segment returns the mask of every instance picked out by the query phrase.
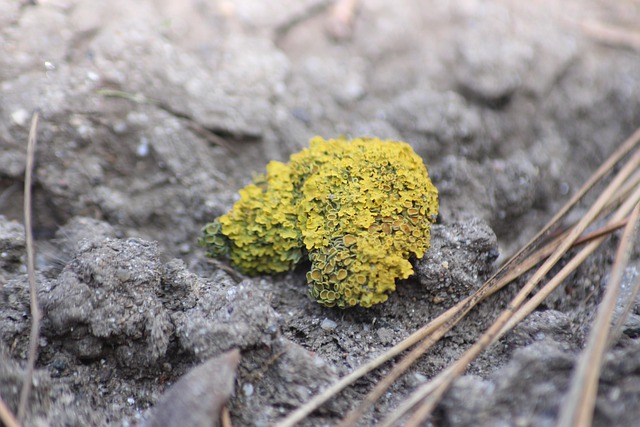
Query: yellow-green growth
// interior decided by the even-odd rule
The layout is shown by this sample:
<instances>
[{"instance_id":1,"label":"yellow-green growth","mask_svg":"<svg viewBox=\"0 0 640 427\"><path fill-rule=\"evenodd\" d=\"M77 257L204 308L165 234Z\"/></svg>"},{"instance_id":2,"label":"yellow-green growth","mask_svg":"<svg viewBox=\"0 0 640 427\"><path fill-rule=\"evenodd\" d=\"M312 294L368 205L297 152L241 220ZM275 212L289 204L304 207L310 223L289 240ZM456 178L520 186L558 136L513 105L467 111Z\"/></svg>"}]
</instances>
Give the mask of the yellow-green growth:
<instances>
[{"instance_id":1,"label":"yellow-green growth","mask_svg":"<svg viewBox=\"0 0 640 427\"><path fill-rule=\"evenodd\" d=\"M412 256L421 257L429 247L430 223L437 216L438 204L437 191L429 179L423 163L407 143L366 138L327 140L317 137L311 140L310 147L292 156L289 163L271 162L267 167L267 173L239 192L241 197L230 212L207 225L200 243L208 248L208 254L215 257L228 256L236 267L247 274L272 273L288 270L308 254L312 269L307 274L310 296L323 305L343 308L358 305L367 307L386 301L389 293L395 290L395 280L409 277L414 272L409 260Z\"/></svg>"},{"instance_id":2,"label":"yellow-green growth","mask_svg":"<svg viewBox=\"0 0 640 427\"><path fill-rule=\"evenodd\" d=\"M233 265L245 274L272 273L282 272L290 269L303 258L302 237L297 224L297 208L294 202L293 187L288 165L273 161L268 164L266 176L261 176L239 192L241 197L230 212L218 218L204 227L204 237L198 242L208 248L208 255L214 257L229 256Z\"/></svg>"}]
</instances>

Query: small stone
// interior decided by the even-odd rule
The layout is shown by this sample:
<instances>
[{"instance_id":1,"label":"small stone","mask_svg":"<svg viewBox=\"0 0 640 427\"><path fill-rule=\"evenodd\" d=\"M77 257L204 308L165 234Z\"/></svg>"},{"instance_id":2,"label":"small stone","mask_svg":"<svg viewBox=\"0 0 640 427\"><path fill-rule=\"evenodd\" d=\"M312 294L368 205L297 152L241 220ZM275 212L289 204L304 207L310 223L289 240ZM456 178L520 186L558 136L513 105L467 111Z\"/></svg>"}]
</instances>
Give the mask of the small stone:
<instances>
[{"instance_id":1,"label":"small stone","mask_svg":"<svg viewBox=\"0 0 640 427\"><path fill-rule=\"evenodd\" d=\"M65 361L62 359L54 359L51 365L55 370L59 371L63 371L65 370L67 366Z\"/></svg>"},{"instance_id":2,"label":"small stone","mask_svg":"<svg viewBox=\"0 0 640 427\"><path fill-rule=\"evenodd\" d=\"M327 331L331 331L335 330L337 326L336 322L328 318L325 318L322 322L320 326L323 330Z\"/></svg>"},{"instance_id":3,"label":"small stone","mask_svg":"<svg viewBox=\"0 0 640 427\"><path fill-rule=\"evenodd\" d=\"M242 386L243 394L246 396L244 397L249 397L253 395L254 390L254 386L250 383L246 383Z\"/></svg>"},{"instance_id":4,"label":"small stone","mask_svg":"<svg viewBox=\"0 0 640 427\"><path fill-rule=\"evenodd\" d=\"M384 345L388 345L393 343L394 339L394 333L391 329L382 327L384 328L377 329L377 336L380 343Z\"/></svg>"},{"instance_id":5,"label":"small stone","mask_svg":"<svg viewBox=\"0 0 640 427\"><path fill-rule=\"evenodd\" d=\"M19 109L11 113L11 118L13 122L22 127L26 125L29 118L29 112L24 109Z\"/></svg>"},{"instance_id":6,"label":"small stone","mask_svg":"<svg viewBox=\"0 0 640 427\"><path fill-rule=\"evenodd\" d=\"M145 138L143 137L138 145L136 149L136 155L141 158L147 157L149 154L150 150L149 141Z\"/></svg>"}]
</instances>

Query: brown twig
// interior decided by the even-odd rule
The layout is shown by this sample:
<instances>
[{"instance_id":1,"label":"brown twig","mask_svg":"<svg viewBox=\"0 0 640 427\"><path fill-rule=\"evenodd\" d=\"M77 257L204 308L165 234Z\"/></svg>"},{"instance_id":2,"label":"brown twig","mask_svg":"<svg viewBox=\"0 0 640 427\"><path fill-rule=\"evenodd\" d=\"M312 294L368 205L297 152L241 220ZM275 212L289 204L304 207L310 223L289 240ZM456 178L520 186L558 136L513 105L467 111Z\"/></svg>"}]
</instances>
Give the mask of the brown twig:
<instances>
[{"instance_id":1,"label":"brown twig","mask_svg":"<svg viewBox=\"0 0 640 427\"><path fill-rule=\"evenodd\" d=\"M24 420L26 413L27 404L31 388L33 375L37 353L39 334L40 310L37 299L37 291L35 275L34 254L32 226L31 220L32 208L32 193L31 189L32 183L32 175L35 156L36 142L36 133L39 114L36 112L33 116L28 141L25 176L24 201L24 216L26 241L28 277L30 288L31 319L32 321L29 346L27 369L21 392L18 413L18 420Z\"/></svg>"},{"instance_id":2,"label":"brown twig","mask_svg":"<svg viewBox=\"0 0 640 427\"><path fill-rule=\"evenodd\" d=\"M616 27L595 21L586 21L581 23L582 30L588 35L598 41L611 46L620 46L629 48L640 51L640 32L633 30Z\"/></svg>"},{"instance_id":3,"label":"brown twig","mask_svg":"<svg viewBox=\"0 0 640 427\"><path fill-rule=\"evenodd\" d=\"M19 421L9 409L4 402L0 395L0 421L7 427L21 427Z\"/></svg>"},{"instance_id":4,"label":"brown twig","mask_svg":"<svg viewBox=\"0 0 640 427\"><path fill-rule=\"evenodd\" d=\"M634 208L619 245L611 275L604 297L600 305L585 348L580 358L572 380L569 394L564 405L562 405L558 427L572 427L591 426L602 362L607 346L607 338L609 334L610 327L619 293L619 289L636 235L635 231L640 215L640 202Z\"/></svg>"},{"instance_id":5,"label":"brown twig","mask_svg":"<svg viewBox=\"0 0 640 427\"><path fill-rule=\"evenodd\" d=\"M224 427L232 427L231 418L229 409L227 405L224 405L221 410L221 426Z\"/></svg>"}]
</instances>

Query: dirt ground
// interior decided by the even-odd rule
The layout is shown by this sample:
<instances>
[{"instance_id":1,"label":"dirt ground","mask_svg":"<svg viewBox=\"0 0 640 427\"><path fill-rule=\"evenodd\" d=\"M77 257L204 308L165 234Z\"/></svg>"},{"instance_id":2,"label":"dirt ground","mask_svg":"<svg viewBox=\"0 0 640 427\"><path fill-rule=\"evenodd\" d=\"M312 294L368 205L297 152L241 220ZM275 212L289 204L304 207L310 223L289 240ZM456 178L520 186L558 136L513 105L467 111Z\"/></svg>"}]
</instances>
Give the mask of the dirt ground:
<instances>
[{"instance_id":1,"label":"dirt ground","mask_svg":"<svg viewBox=\"0 0 640 427\"><path fill-rule=\"evenodd\" d=\"M17 407L28 349L30 318L22 208L27 135L33 110L41 111L33 193L39 299L43 312L38 362L25 426L158 425L151 410L173 383L199 364L230 349L240 349L238 372L229 406L233 426L267 426L293 410L324 387L401 340L479 286L510 254L526 243L619 144L640 124L640 59L637 32L639 1L486 1L360 0L351 21L336 13L330 0L227 1L155 0L96 2L85 0L0 1L0 396L14 412ZM327 309L307 299L304 266L286 274L249 278L208 260L196 243L202 225L230 209L240 190L273 159L285 160L316 135L326 137L367 135L407 141L424 160L440 195L440 219L432 228L432 248L416 265L416 276L400 283L387 302L369 309ZM615 247L614 240L605 246L521 325L482 355L445 396L428 425L447 426L554 426L573 367L606 282ZM607 356L596 403L595 426L634 425L640 417L640 305L638 300L621 338ZM420 385L458 357L490 323L516 290L515 285L485 301L391 388L360 425L374 425ZM335 424L391 366L386 365L316 411L303 425L322 426ZM202 377L215 385L218 372L232 369L236 360L229 356L205 366ZM625 283L635 281L640 265L636 251ZM612 36L612 28L637 39Z\"/></svg>"}]
</instances>

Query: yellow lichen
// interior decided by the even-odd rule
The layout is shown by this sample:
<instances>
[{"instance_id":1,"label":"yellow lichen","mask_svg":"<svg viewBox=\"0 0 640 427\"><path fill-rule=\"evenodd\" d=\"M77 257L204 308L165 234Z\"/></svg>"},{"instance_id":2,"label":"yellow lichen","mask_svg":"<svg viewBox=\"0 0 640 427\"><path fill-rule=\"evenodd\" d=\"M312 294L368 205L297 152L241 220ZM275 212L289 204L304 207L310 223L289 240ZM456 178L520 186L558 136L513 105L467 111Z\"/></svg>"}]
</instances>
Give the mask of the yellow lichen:
<instances>
[{"instance_id":1,"label":"yellow lichen","mask_svg":"<svg viewBox=\"0 0 640 427\"><path fill-rule=\"evenodd\" d=\"M267 174L240 191L240 199L229 213L206 225L200 243L208 248L210 256L218 257L227 255L235 266L247 274L272 273L288 270L307 254L312 267L307 276L310 296L324 306L345 308L356 305L367 307L386 301L389 293L395 290L395 280L408 278L414 272L409 260L412 256L421 257L429 247L430 223L437 216L438 204L437 191L429 179L423 163L407 143L366 138L326 140L316 137L311 140L310 147L292 156L289 163L271 162L267 167Z\"/></svg>"},{"instance_id":2,"label":"yellow lichen","mask_svg":"<svg viewBox=\"0 0 640 427\"><path fill-rule=\"evenodd\" d=\"M301 235L297 225L297 214L293 198L293 187L287 165L275 161L268 164L266 176L260 176L251 184L240 191L240 199L231 211L205 226L204 231L205 235L199 243L209 249L208 255L215 257L228 255L235 266L243 272L249 274L282 272L290 269L303 258L303 249L301 245Z\"/></svg>"}]
</instances>

